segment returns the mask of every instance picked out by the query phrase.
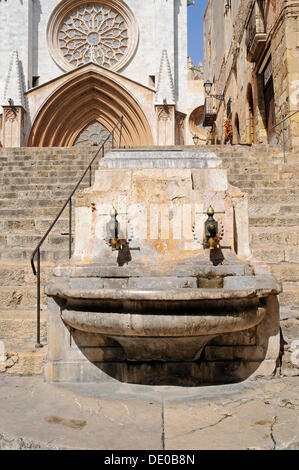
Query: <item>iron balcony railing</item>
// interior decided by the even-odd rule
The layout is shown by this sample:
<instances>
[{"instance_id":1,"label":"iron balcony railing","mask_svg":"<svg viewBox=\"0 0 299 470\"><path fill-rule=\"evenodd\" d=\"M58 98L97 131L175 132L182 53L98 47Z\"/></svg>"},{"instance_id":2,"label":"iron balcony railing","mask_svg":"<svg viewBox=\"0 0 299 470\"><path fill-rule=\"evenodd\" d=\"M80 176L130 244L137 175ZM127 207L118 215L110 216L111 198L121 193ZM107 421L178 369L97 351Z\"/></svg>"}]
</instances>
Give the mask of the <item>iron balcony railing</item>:
<instances>
[{"instance_id":1,"label":"iron balcony railing","mask_svg":"<svg viewBox=\"0 0 299 470\"><path fill-rule=\"evenodd\" d=\"M271 131L274 131L275 134L279 136L282 135L282 148L284 161L286 164L286 142L285 133L286 129L285 126L285 122L298 113L299 113L299 110L297 110L282 120L271 128ZM282 124L282 130L281 134L275 130L275 129Z\"/></svg>"},{"instance_id":2,"label":"iron balcony railing","mask_svg":"<svg viewBox=\"0 0 299 470\"><path fill-rule=\"evenodd\" d=\"M253 5L249 21L248 22L246 32L246 42L248 58L251 62L255 62L258 57L260 52L262 49L267 37L264 18L263 15L263 7L258 0Z\"/></svg>"},{"instance_id":3,"label":"iron balcony railing","mask_svg":"<svg viewBox=\"0 0 299 470\"><path fill-rule=\"evenodd\" d=\"M206 127L212 127L217 117L217 103L216 98L211 96L207 96L205 99L204 109L203 116L203 126Z\"/></svg>"},{"instance_id":4,"label":"iron balcony railing","mask_svg":"<svg viewBox=\"0 0 299 470\"><path fill-rule=\"evenodd\" d=\"M89 173L89 186L92 186L92 165L100 154L102 152L102 159L105 154L105 146L107 142L111 143L111 147L115 149L115 137L118 137L119 144L117 148L121 148L123 125L123 118L122 116L107 137L102 143L84 172L55 218L50 226L34 250L31 256L31 265L33 272L37 279L37 339L36 348L41 348L42 346L40 339L40 328L41 306L41 248L43 244L68 205L69 209L69 229L68 231L69 241L68 245L69 257L70 259L72 255L72 199L86 175ZM35 263L35 258L36 260L36 266Z\"/></svg>"}]
</instances>

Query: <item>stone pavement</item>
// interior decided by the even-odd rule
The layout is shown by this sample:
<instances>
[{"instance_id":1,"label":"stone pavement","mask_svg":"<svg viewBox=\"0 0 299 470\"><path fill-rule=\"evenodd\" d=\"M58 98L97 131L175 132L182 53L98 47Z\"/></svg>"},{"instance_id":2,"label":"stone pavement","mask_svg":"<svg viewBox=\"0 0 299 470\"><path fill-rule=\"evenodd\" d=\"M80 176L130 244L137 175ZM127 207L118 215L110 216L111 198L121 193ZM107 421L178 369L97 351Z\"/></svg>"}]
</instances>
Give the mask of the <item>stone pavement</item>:
<instances>
[{"instance_id":1,"label":"stone pavement","mask_svg":"<svg viewBox=\"0 0 299 470\"><path fill-rule=\"evenodd\" d=\"M142 386L116 383L79 385L66 385L46 384L41 376L30 377L0 376L0 450L9 449L65 449L86 450L90 449L105 450L244 450L248 449L279 450L287 449L299 451L299 376L278 378L268 381L244 382L239 384L198 387Z\"/></svg>"}]
</instances>

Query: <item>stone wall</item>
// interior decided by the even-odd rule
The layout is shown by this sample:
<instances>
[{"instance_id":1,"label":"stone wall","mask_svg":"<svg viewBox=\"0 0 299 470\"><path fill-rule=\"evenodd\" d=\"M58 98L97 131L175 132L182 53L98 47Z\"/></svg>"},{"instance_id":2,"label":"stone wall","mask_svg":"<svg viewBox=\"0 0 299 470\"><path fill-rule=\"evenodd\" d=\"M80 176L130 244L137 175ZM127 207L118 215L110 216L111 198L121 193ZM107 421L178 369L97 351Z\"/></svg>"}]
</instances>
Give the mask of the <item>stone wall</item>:
<instances>
[{"instance_id":1,"label":"stone wall","mask_svg":"<svg viewBox=\"0 0 299 470\"><path fill-rule=\"evenodd\" d=\"M205 17L205 36L204 40L205 56L205 77L211 80L215 77L215 92L224 94L226 100L223 104L219 102L219 110L214 133L218 142L224 143L224 130L223 125L226 118L226 107L228 100L232 97L232 121L235 143L264 143L268 142L264 90L263 75L267 62L271 58L273 76L276 123L298 109L298 75L299 71L298 52L298 20L299 2L267 1L264 8L264 19L266 27L266 37L258 56L251 63L248 57L246 40L248 25L253 5L258 3L251 0L242 0L237 3L233 2L231 13L231 18L233 30L233 39L229 52L225 51L224 46L227 42L227 31L221 27L222 18L227 15L221 2L209 3ZM286 140L289 147L297 147L299 135L298 114L286 123ZM248 95L249 88L252 88L254 108L254 138L250 139ZM276 139L272 134L271 143L282 143L281 128L277 128L279 135ZM239 120L239 134L236 128L235 121Z\"/></svg>"}]
</instances>

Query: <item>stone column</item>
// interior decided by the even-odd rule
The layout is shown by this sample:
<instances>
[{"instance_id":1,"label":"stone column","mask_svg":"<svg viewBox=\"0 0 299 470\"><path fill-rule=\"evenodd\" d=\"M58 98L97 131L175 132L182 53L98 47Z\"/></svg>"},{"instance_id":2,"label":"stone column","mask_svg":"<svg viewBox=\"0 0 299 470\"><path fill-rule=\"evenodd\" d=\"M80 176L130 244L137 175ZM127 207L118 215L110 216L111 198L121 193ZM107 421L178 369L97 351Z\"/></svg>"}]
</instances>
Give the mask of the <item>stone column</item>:
<instances>
[{"instance_id":1,"label":"stone column","mask_svg":"<svg viewBox=\"0 0 299 470\"><path fill-rule=\"evenodd\" d=\"M23 106L3 106L3 112L2 135L2 143L3 147L22 147L24 144L24 128L25 114L26 112Z\"/></svg>"},{"instance_id":2,"label":"stone column","mask_svg":"<svg viewBox=\"0 0 299 470\"><path fill-rule=\"evenodd\" d=\"M157 121L157 144L162 146L165 145L175 145L175 105L159 105L155 107L156 111Z\"/></svg>"}]
</instances>

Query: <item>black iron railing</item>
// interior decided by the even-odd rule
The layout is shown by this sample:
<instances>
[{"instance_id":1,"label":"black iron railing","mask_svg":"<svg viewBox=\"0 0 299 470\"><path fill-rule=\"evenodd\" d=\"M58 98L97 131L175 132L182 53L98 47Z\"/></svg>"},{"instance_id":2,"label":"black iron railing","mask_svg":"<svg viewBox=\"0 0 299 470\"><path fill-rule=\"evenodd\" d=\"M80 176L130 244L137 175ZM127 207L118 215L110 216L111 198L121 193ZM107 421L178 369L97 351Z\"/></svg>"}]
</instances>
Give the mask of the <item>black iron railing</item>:
<instances>
[{"instance_id":1,"label":"black iron railing","mask_svg":"<svg viewBox=\"0 0 299 470\"><path fill-rule=\"evenodd\" d=\"M38 348L42 347L40 340L41 293L41 248L43 244L66 208L69 207L69 227L68 232L69 240L68 247L70 259L72 255L72 199L86 175L89 174L89 186L92 186L92 166L101 152L103 158L105 154L105 146L108 141L110 143L112 148L115 148L115 142L117 137L119 142L118 148L121 147L123 127L123 117L121 117L113 129L107 137L102 143L84 172L55 218L49 228L36 247L31 256L31 264L34 275L37 277L37 340L36 347ZM36 266L35 263L35 258L36 260Z\"/></svg>"},{"instance_id":2,"label":"black iron railing","mask_svg":"<svg viewBox=\"0 0 299 470\"><path fill-rule=\"evenodd\" d=\"M285 122L296 114L299 113L299 110L297 110L282 120L270 129L277 135L280 136L280 133L274 130L275 129L279 126L282 125L282 148L284 160L285 164L286 162L286 142L285 133L286 129L285 126Z\"/></svg>"},{"instance_id":3,"label":"black iron railing","mask_svg":"<svg viewBox=\"0 0 299 470\"><path fill-rule=\"evenodd\" d=\"M212 127L217 117L217 107L216 96L220 96L221 95L217 95L213 96L206 96L205 101L203 116L203 126L206 127Z\"/></svg>"}]
</instances>

